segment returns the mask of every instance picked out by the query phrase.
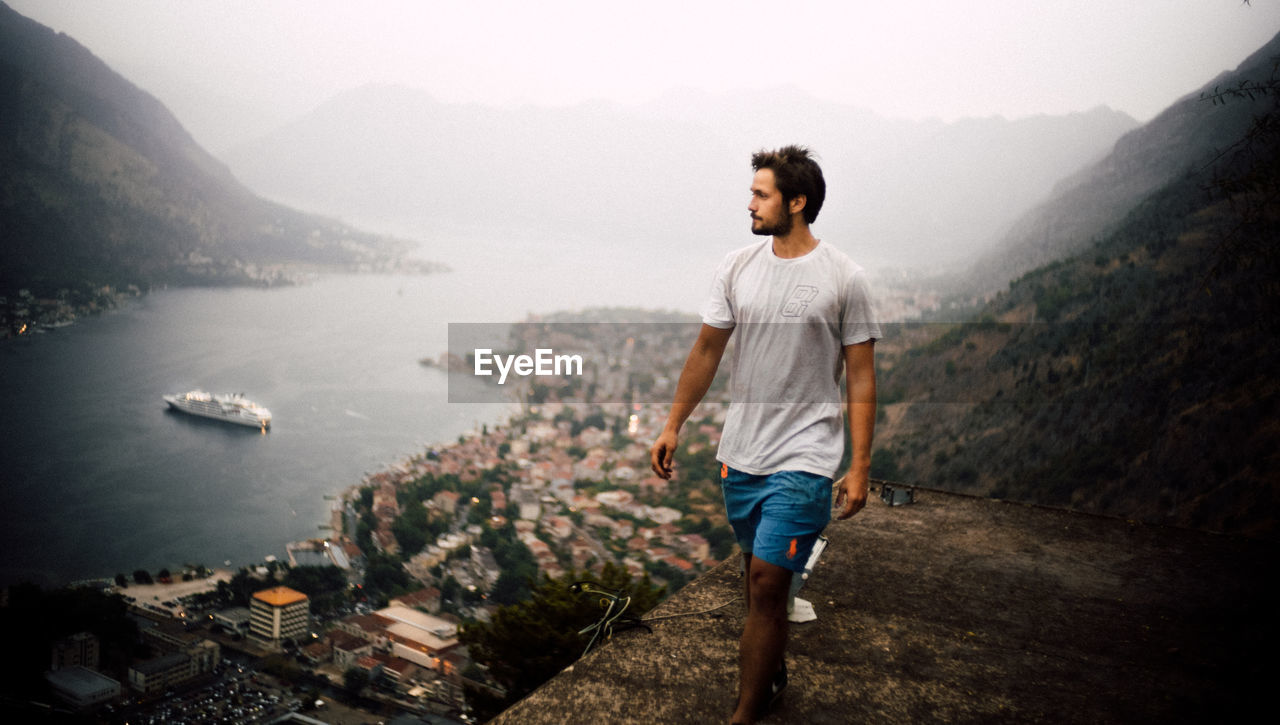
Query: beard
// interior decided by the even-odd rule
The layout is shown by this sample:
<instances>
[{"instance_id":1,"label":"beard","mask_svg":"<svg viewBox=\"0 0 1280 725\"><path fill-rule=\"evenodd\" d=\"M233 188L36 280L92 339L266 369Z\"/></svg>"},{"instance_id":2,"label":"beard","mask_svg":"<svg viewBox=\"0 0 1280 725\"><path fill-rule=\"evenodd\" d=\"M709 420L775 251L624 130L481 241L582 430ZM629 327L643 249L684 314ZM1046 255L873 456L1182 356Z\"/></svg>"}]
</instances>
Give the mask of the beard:
<instances>
[{"instance_id":1,"label":"beard","mask_svg":"<svg viewBox=\"0 0 1280 725\"><path fill-rule=\"evenodd\" d=\"M760 226L752 225L752 234L759 236L786 236L792 229L794 224L791 215L783 215L772 225L762 222Z\"/></svg>"}]
</instances>

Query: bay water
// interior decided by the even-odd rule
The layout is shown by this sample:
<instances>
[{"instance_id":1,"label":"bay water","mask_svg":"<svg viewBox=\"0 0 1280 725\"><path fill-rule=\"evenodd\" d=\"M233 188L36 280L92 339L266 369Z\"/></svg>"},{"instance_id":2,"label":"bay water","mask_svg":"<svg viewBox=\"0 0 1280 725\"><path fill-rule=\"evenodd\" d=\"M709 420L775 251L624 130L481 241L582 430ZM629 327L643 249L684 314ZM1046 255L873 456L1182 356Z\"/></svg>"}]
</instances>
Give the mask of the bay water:
<instances>
[{"instance_id":1,"label":"bay water","mask_svg":"<svg viewBox=\"0 0 1280 725\"><path fill-rule=\"evenodd\" d=\"M480 295L468 275L442 274L422 276L328 275L301 286L272 289L223 288L162 290L130 301L121 308L44 334L0 342L0 583L31 581L48 587L78 579L195 563L240 566L283 554L286 542L326 535L332 497L364 476L432 445L446 444L465 432L503 421L514 409L506 404L448 403L445 372L418 362L448 349L447 323L516 321L526 314L519 295ZM269 433L169 412L161 396L199 388L214 393L239 392L272 410L273 423Z\"/></svg>"}]
</instances>

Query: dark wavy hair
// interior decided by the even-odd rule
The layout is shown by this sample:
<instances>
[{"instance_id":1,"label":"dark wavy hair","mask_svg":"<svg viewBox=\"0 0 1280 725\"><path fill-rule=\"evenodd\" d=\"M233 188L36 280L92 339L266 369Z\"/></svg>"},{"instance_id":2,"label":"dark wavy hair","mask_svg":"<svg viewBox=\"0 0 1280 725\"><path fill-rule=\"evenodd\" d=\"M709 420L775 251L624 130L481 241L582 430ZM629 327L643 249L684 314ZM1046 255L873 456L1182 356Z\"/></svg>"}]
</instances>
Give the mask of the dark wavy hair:
<instances>
[{"instance_id":1,"label":"dark wavy hair","mask_svg":"<svg viewBox=\"0 0 1280 725\"><path fill-rule=\"evenodd\" d=\"M812 224L816 219L824 201L826 188L822 171L808 148L796 145L790 145L774 150L761 150L753 154L751 160L753 170L770 169L774 175L776 185L783 197L784 203L788 203L802 194L807 200L802 214L806 222Z\"/></svg>"}]
</instances>

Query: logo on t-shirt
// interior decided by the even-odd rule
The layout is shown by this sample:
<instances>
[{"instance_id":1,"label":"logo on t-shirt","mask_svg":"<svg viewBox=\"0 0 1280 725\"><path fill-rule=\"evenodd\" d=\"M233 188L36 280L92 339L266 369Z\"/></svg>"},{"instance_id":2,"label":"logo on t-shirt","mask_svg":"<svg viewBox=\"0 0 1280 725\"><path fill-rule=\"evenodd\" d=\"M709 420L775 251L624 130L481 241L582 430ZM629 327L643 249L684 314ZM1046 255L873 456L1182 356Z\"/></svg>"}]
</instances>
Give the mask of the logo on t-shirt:
<instances>
[{"instance_id":1,"label":"logo on t-shirt","mask_svg":"<svg viewBox=\"0 0 1280 725\"><path fill-rule=\"evenodd\" d=\"M818 288L810 285L797 285L787 299L780 312L782 317L800 317L808 306L817 296L819 292Z\"/></svg>"}]
</instances>

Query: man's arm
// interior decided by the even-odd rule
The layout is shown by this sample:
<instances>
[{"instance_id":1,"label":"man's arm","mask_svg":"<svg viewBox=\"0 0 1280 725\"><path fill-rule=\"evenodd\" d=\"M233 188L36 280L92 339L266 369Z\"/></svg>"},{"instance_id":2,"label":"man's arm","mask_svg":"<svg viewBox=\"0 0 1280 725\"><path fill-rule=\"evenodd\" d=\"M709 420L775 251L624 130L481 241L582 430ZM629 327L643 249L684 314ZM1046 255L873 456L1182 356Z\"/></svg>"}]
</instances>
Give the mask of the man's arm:
<instances>
[{"instance_id":1,"label":"man's arm","mask_svg":"<svg viewBox=\"0 0 1280 725\"><path fill-rule=\"evenodd\" d=\"M698 337L687 358L679 378L674 401L671 407L664 429L651 448L651 467L655 474L664 479L670 479L672 472L672 460L677 447L679 430L705 395L716 373L720 361L733 329L722 329L703 324Z\"/></svg>"},{"instance_id":2,"label":"man's arm","mask_svg":"<svg viewBox=\"0 0 1280 725\"><path fill-rule=\"evenodd\" d=\"M848 519L864 507L868 496L871 445L876 413L876 398L874 356L874 340L862 343L844 346L849 427L852 456L849 470L837 484L836 504L841 507L838 519Z\"/></svg>"}]
</instances>

